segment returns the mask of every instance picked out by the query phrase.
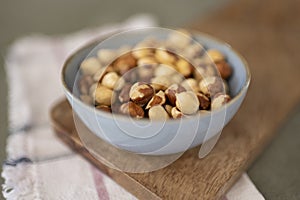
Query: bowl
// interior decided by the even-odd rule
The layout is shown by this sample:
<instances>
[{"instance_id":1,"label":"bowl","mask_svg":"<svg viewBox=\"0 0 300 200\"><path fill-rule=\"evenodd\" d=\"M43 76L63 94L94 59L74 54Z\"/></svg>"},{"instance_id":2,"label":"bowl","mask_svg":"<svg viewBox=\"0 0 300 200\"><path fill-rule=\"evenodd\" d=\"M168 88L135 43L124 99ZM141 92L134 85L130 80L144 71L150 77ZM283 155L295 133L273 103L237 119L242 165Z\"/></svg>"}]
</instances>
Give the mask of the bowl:
<instances>
[{"instance_id":1,"label":"bowl","mask_svg":"<svg viewBox=\"0 0 300 200\"><path fill-rule=\"evenodd\" d=\"M233 49L228 44L206 34L193 32L194 39L207 47L220 50L227 58L233 69L233 73L228 82L232 97L231 101L221 108L202 115L195 115L187 118L183 118L175 120L168 120L163 122L144 119L136 120L120 115L116 115L98 110L93 107L82 102L74 92L74 87L80 64L104 38L95 41L81 48L70 56L65 63L62 70L61 76L64 92L75 113L82 121L91 132L107 142L121 149L140 154L151 155L163 155L183 152L190 148L197 146L220 133L225 125L232 119L240 107L246 95L250 81L250 74L248 66L244 59ZM126 34L126 41L130 43L136 42L139 38L144 37L154 30L146 30L138 31L138 34ZM112 46L117 46L124 38L112 40ZM84 137L84 133L79 133L80 137Z\"/></svg>"}]
</instances>

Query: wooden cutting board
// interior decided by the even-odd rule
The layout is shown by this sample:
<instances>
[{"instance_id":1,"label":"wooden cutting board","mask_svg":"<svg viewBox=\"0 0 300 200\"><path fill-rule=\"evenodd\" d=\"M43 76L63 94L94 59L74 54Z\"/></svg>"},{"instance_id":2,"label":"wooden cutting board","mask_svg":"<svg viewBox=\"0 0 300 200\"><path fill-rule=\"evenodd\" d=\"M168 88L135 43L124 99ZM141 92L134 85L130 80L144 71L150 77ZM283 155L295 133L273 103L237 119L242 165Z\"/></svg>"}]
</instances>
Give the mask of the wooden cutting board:
<instances>
[{"instance_id":1,"label":"wooden cutting board","mask_svg":"<svg viewBox=\"0 0 300 200\"><path fill-rule=\"evenodd\" d=\"M147 161L148 156L141 156L140 160L138 155L120 150L105 142L89 131L86 127L73 112L69 104L65 99L55 105L51 111L52 126L59 137L73 149L81 154L122 186L130 192L140 199L216 199L222 196L225 192L241 174L247 165L245 162L250 161L248 157L236 155L236 150L224 144L219 145L206 157L200 160L198 156L199 147L194 148L184 153L180 158L170 165L157 171L139 174L122 172L111 168L98 161L84 146L77 132L78 129L85 134L84 143L96 144L97 152L100 152L100 159L104 161L110 159L110 157L118 157L125 162L132 160L141 166L152 164L154 162L163 162L169 159L173 160L172 156L151 156Z\"/></svg>"},{"instance_id":2,"label":"wooden cutting board","mask_svg":"<svg viewBox=\"0 0 300 200\"><path fill-rule=\"evenodd\" d=\"M300 19L298 13L300 13L300 1L293 1L267 0L262 2L257 0L241 0L233 3L223 10L204 21L195 23L192 28L207 32L226 41L243 54L249 63L252 76L252 80L247 97L241 108L231 122L225 127L217 144L211 153L203 159L197 159L198 147L188 151L178 160L169 166L154 172L140 174L124 173L107 167L92 157L82 144L75 129L72 111L68 103L64 100L55 105L51 111L52 124L58 136L71 147L93 163L126 189L140 199L220 199L225 193L259 154L274 136L277 129L300 100L300 92L299 85L300 71L298 55L300 48L299 32ZM114 153L119 150L98 139L99 145L103 150ZM93 134L86 129L86 133L93 139ZM84 128L83 123L78 123Z\"/></svg>"}]
</instances>

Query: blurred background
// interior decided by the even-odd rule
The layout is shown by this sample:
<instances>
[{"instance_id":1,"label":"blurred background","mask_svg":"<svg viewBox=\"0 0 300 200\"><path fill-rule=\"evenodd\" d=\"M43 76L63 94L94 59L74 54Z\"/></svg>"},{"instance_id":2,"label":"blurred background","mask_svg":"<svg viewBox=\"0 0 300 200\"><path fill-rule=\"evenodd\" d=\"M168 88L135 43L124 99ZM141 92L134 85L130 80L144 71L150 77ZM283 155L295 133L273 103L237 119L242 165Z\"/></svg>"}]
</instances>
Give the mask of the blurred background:
<instances>
[{"instance_id":1,"label":"blurred background","mask_svg":"<svg viewBox=\"0 0 300 200\"><path fill-rule=\"evenodd\" d=\"M7 95L8 95L6 78L4 70L4 59L7 49L12 42L18 38L29 34L38 33L49 35L59 35L74 32L86 28L97 27L109 23L121 22L125 19L135 14L144 13L153 15L158 21L160 26L167 27L185 27L205 20L234 2L234 0L188 0L184 1L180 0L153 0L149 1L131 0L124 1L110 0L74 0L70 1L64 0L53 0L49 1L27 0L20 1L12 0L8 1L0 0L1 4L0 9L0 92L0 156L1 163L5 158L5 145L8 132L7 127L8 122L7 115ZM251 178L263 195L272 199L286 199L275 194L290 194L291 199L299 197L300 180L292 177L298 177L300 170L296 168L300 164L298 153L290 145L300 145L297 139L292 144L289 138L293 137L300 132L300 106L290 115L289 120L278 131L278 136L270 146L248 171ZM283 148L285 151L285 155L290 155L279 160ZM288 168L290 165L291 169L282 171L281 168ZM291 162L298 159L297 164ZM278 15L276 10L274 16ZM255 13L249 13L248 14L255 15ZM279 182L278 177L281 177Z\"/></svg>"}]
</instances>

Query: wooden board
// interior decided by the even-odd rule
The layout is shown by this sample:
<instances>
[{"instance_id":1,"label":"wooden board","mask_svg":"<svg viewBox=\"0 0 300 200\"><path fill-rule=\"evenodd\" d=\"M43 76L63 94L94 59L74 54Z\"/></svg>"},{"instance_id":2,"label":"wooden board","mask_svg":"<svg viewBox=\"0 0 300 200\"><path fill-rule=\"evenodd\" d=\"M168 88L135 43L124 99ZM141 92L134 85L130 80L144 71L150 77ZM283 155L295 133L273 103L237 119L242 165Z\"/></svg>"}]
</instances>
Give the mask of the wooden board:
<instances>
[{"instance_id":1,"label":"wooden board","mask_svg":"<svg viewBox=\"0 0 300 200\"><path fill-rule=\"evenodd\" d=\"M247 158L243 158L235 156L235 150L230 148L224 147L214 149L208 156L200 160L198 156L199 147L194 148L186 152L177 160L169 166L154 172L137 174L121 172L111 168L98 161L84 146L78 135L77 130L83 131L85 135L85 143L92 143L97 144L98 151L102 155L99 159L106 160L110 157L118 157L126 162L129 160L135 160L141 166L150 164L154 162L164 162L170 156L151 156L149 161L144 156L137 161L139 155L120 150L102 140L89 131L86 127L73 112L67 100L63 100L55 105L51 111L52 125L58 136L73 149L81 154L99 168L130 192L140 199L197 199L200 197L203 199L209 199L222 196L226 190L220 188L226 183L227 187L231 186L235 179L239 177L244 168L240 164ZM220 153L225 150L227 150L225 154Z\"/></svg>"},{"instance_id":2,"label":"wooden board","mask_svg":"<svg viewBox=\"0 0 300 200\"><path fill-rule=\"evenodd\" d=\"M262 1L254 0L241 0L233 3L226 8L201 23L196 22L190 27L209 33L226 41L243 54L249 63L252 74L252 82L247 96L240 110L230 123L224 129L220 139L211 153L203 159L198 160L196 148L187 151L181 158L171 165L163 169L150 173L138 174L124 173L111 169L94 159L84 148L77 135L70 106L64 101L54 106L51 113L54 128L57 132L59 137L105 172L117 182L140 199L218 199L228 190L240 175L251 163L276 134L276 130L300 100L300 91L299 87L300 73L298 54L300 50L300 42L299 38L300 32L300 1L290 1L271 0ZM103 147L111 150L111 146L103 146Z\"/></svg>"}]
</instances>

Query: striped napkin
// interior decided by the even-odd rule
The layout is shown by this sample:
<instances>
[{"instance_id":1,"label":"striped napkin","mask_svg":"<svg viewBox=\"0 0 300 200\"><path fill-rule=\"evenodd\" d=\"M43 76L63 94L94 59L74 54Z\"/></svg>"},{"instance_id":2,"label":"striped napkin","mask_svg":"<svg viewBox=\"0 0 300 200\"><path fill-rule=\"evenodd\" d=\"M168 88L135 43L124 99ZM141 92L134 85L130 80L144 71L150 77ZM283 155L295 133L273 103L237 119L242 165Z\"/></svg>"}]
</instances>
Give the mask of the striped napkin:
<instances>
[{"instance_id":1,"label":"striped napkin","mask_svg":"<svg viewBox=\"0 0 300 200\"><path fill-rule=\"evenodd\" d=\"M51 128L48 116L49 109L53 103L63 96L59 76L62 64L69 54L83 44L102 35L119 30L124 30L130 28L149 26L154 26L158 23L151 16L142 14L130 18L122 23L110 24L97 28L80 31L69 35L52 37L41 35L32 35L17 40L9 49L6 59L6 69L9 86L9 106L10 134L7 141L7 159L3 166L2 176L5 180L3 187L3 196L8 199L54 199L71 200L84 199L88 200L97 199L103 200L110 199L137 199L116 183L77 154L73 152L56 137ZM232 200L236 199L243 200L257 200L264 199L245 173L223 199Z\"/></svg>"}]
</instances>

